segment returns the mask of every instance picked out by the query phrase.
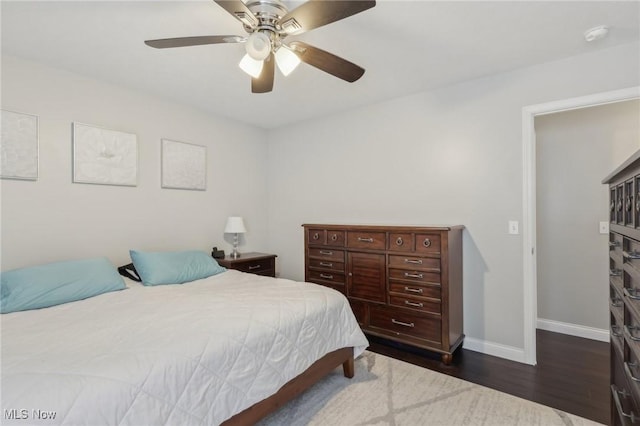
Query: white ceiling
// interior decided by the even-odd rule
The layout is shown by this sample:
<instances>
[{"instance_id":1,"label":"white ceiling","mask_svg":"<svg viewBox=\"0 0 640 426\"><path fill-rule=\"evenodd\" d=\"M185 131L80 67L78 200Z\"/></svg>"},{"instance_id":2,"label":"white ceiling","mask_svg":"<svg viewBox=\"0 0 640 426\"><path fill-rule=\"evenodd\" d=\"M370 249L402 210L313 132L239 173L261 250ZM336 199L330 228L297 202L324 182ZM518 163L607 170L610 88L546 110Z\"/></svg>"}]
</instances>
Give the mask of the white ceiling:
<instances>
[{"instance_id":1,"label":"white ceiling","mask_svg":"<svg viewBox=\"0 0 640 426\"><path fill-rule=\"evenodd\" d=\"M349 60L367 69L365 75L356 83L347 83L303 63L286 79L277 70L273 93L250 94L250 78L236 66L245 52L242 44L212 45L160 50L150 48L142 43L147 39L203 35L245 35L240 23L211 0L193 1L1 1L2 52L61 68L163 97L260 127L272 128L384 100L534 64L545 62L640 40L640 1L584 1L495 1L409 1L378 0L376 7L346 19L288 39L299 39ZM584 30L602 24L611 26L609 38L592 43L584 42ZM300 3L284 2L292 7Z\"/></svg>"}]
</instances>

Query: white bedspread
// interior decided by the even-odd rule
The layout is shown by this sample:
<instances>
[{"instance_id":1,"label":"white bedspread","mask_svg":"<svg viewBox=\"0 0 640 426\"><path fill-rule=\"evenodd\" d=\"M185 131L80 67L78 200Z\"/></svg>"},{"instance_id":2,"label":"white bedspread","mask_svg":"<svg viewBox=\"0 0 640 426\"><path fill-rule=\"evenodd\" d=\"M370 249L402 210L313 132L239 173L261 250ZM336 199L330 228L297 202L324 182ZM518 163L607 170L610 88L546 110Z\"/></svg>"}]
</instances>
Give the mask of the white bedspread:
<instances>
[{"instance_id":1,"label":"white bedspread","mask_svg":"<svg viewBox=\"0 0 640 426\"><path fill-rule=\"evenodd\" d=\"M50 308L2 315L2 424L173 425L215 425L270 395L325 354L341 347L354 346L357 357L368 344L344 297L337 292L318 285L264 277L231 270L216 276L182 285L145 287L130 281L128 289Z\"/></svg>"}]
</instances>

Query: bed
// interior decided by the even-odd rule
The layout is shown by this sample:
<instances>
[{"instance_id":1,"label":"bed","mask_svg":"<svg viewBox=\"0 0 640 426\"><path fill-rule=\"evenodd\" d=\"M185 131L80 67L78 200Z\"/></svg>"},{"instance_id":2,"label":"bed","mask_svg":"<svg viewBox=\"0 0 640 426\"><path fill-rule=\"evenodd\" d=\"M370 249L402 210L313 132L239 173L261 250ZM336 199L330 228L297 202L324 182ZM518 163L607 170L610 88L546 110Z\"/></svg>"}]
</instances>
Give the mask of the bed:
<instances>
[{"instance_id":1,"label":"bed","mask_svg":"<svg viewBox=\"0 0 640 426\"><path fill-rule=\"evenodd\" d=\"M136 425L180 424L184 425L252 424L309 386L330 371L342 365L346 376L353 376L353 361L368 345L346 300L340 293L322 286L228 270L213 276L179 285L145 286L125 278L126 289L106 293L83 300L40 309L9 313L1 315L2 343L2 394L3 424L28 424L35 421L39 424Z\"/></svg>"}]
</instances>

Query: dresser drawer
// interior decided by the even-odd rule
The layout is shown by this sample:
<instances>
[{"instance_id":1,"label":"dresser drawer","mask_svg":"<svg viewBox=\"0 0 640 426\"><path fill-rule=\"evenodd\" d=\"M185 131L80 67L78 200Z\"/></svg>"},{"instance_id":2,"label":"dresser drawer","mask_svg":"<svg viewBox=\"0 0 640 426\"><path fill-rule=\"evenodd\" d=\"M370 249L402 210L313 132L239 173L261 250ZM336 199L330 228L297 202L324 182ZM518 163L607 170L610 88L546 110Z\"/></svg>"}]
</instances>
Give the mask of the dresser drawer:
<instances>
[{"instance_id":1,"label":"dresser drawer","mask_svg":"<svg viewBox=\"0 0 640 426\"><path fill-rule=\"evenodd\" d=\"M422 297L426 297L434 299L441 299L441 287L438 285L422 285L410 284L398 282L389 282L389 292L400 295L406 295Z\"/></svg>"},{"instance_id":2,"label":"dresser drawer","mask_svg":"<svg viewBox=\"0 0 640 426\"><path fill-rule=\"evenodd\" d=\"M308 228L307 231L307 236L309 244L316 245L322 245L340 247L344 247L345 243L345 232L340 230L336 230L315 228Z\"/></svg>"},{"instance_id":3,"label":"dresser drawer","mask_svg":"<svg viewBox=\"0 0 640 426\"><path fill-rule=\"evenodd\" d=\"M352 248L356 248L380 250L384 250L386 246L386 234L383 232L370 232L364 231L360 232L350 231L347 234L347 247Z\"/></svg>"},{"instance_id":4,"label":"dresser drawer","mask_svg":"<svg viewBox=\"0 0 640 426\"><path fill-rule=\"evenodd\" d=\"M624 312L624 302L622 296L618 292L613 285L610 285L609 308L613 315L620 319L623 318Z\"/></svg>"},{"instance_id":5,"label":"dresser drawer","mask_svg":"<svg viewBox=\"0 0 640 426\"><path fill-rule=\"evenodd\" d=\"M428 253L433 254L440 253L441 249L441 239L440 234L425 233L415 234L415 249L416 253Z\"/></svg>"},{"instance_id":6,"label":"dresser drawer","mask_svg":"<svg viewBox=\"0 0 640 426\"><path fill-rule=\"evenodd\" d=\"M432 272L428 272L416 270L396 269L389 269L389 280L401 280L407 282L426 284L439 284L441 279L440 273Z\"/></svg>"},{"instance_id":7,"label":"dresser drawer","mask_svg":"<svg viewBox=\"0 0 640 426\"><path fill-rule=\"evenodd\" d=\"M397 309L374 306L370 308L370 327L387 330L399 335L403 335L426 340L437 344L441 343L441 319L413 314L409 311Z\"/></svg>"},{"instance_id":8,"label":"dresser drawer","mask_svg":"<svg viewBox=\"0 0 640 426\"><path fill-rule=\"evenodd\" d=\"M352 310L360 326L366 326L368 322L367 319L367 307L366 303L351 299L349 301Z\"/></svg>"},{"instance_id":9,"label":"dresser drawer","mask_svg":"<svg viewBox=\"0 0 640 426\"><path fill-rule=\"evenodd\" d=\"M274 268L274 259L264 259L250 260L250 259L246 261L236 262L234 266L234 269L244 272L247 272L257 274L263 274L268 272L272 272Z\"/></svg>"},{"instance_id":10,"label":"dresser drawer","mask_svg":"<svg viewBox=\"0 0 640 426\"><path fill-rule=\"evenodd\" d=\"M389 298L389 305L415 310L420 312L429 313L440 315L441 313L441 302L427 299L408 296L395 296L391 295Z\"/></svg>"},{"instance_id":11,"label":"dresser drawer","mask_svg":"<svg viewBox=\"0 0 640 426\"><path fill-rule=\"evenodd\" d=\"M623 361L619 359L614 359L612 363L611 378L612 413L616 416L612 418L612 425L630 425L629 416L633 416L637 419L640 414L634 395L633 385L629 383L625 370Z\"/></svg>"},{"instance_id":12,"label":"dresser drawer","mask_svg":"<svg viewBox=\"0 0 640 426\"><path fill-rule=\"evenodd\" d=\"M440 272L440 258L431 258L410 256L394 255L389 255L389 267L396 268L412 269L416 270L427 271Z\"/></svg>"},{"instance_id":13,"label":"dresser drawer","mask_svg":"<svg viewBox=\"0 0 640 426\"><path fill-rule=\"evenodd\" d=\"M623 329L624 339L626 347L632 351L636 353L636 355L640 357L640 322L636 316L625 305L624 320L624 325Z\"/></svg>"},{"instance_id":14,"label":"dresser drawer","mask_svg":"<svg viewBox=\"0 0 640 426\"><path fill-rule=\"evenodd\" d=\"M393 251L410 252L414 252L414 243L415 241L414 234L410 233L399 233L393 232L389 233L388 250Z\"/></svg>"},{"instance_id":15,"label":"dresser drawer","mask_svg":"<svg viewBox=\"0 0 640 426\"><path fill-rule=\"evenodd\" d=\"M313 259L309 259L309 268L320 269L330 271L340 271L344 272L345 264L341 262L330 260Z\"/></svg>"},{"instance_id":16,"label":"dresser drawer","mask_svg":"<svg viewBox=\"0 0 640 426\"><path fill-rule=\"evenodd\" d=\"M345 262L345 255L343 250L338 250L327 248L309 248L309 257L312 258L327 260L331 260L341 262Z\"/></svg>"},{"instance_id":17,"label":"dresser drawer","mask_svg":"<svg viewBox=\"0 0 640 426\"><path fill-rule=\"evenodd\" d=\"M630 390L633 394L635 400L640 402L640 366L639 359L635 352L629 351L626 357L623 362L623 367L625 374L626 379L629 385Z\"/></svg>"},{"instance_id":18,"label":"dresser drawer","mask_svg":"<svg viewBox=\"0 0 640 426\"><path fill-rule=\"evenodd\" d=\"M615 317L610 313L610 340L613 346L617 352L617 356L623 358L624 343L623 322L620 318Z\"/></svg>"},{"instance_id":19,"label":"dresser drawer","mask_svg":"<svg viewBox=\"0 0 640 426\"><path fill-rule=\"evenodd\" d=\"M345 282L345 277L344 273L326 272L311 270L309 270L309 279L313 282L324 284L327 283L336 285L340 285L344 286Z\"/></svg>"}]
</instances>

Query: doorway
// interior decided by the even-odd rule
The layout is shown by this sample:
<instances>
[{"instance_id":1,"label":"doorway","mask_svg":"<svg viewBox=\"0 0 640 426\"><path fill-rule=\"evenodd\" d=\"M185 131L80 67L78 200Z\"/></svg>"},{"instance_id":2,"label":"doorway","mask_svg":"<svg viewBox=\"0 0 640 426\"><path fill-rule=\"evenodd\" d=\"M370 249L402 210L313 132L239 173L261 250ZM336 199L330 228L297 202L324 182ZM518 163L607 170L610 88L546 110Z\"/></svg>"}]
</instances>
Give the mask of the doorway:
<instances>
[{"instance_id":1,"label":"doorway","mask_svg":"<svg viewBox=\"0 0 640 426\"><path fill-rule=\"evenodd\" d=\"M536 145L535 118L539 116L624 101L640 98L640 87L625 89L576 98L525 107L522 112L523 116L523 252L524 336L524 361L532 365L536 365L536 354L537 304L537 283L536 198Z\"/></svg>"}]
</instances>

